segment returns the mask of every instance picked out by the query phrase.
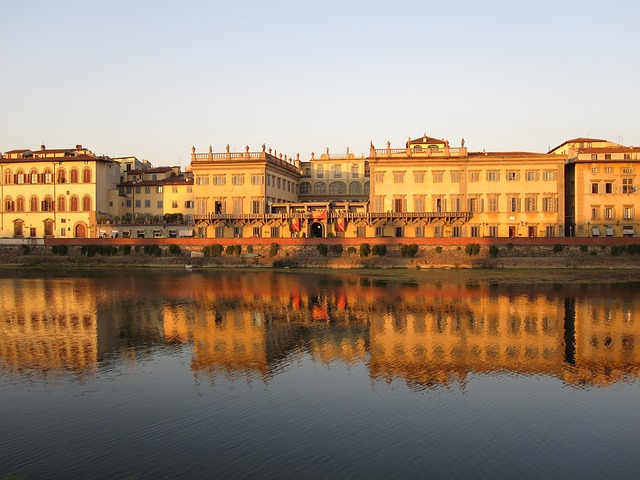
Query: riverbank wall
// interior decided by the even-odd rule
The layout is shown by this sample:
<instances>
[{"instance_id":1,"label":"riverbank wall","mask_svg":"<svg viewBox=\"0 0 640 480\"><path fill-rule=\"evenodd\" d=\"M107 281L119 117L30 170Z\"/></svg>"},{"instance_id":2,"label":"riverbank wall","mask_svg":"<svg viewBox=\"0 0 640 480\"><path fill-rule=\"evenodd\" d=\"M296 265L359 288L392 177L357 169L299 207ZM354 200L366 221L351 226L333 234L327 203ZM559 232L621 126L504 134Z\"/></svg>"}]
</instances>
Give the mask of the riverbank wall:
<instances>
[{"instance_id":1,"label":"riverbank wall","mask_svg":"<svg viewBox=\"0 0 640 480\"><path fill-rule=\"evenodd\" d=\"M35 267L48 268L89 266L118 267L153 267L198 268L213 267L296 268L570 268L640 268L640 240L633 238L432 238L426 239L378 238L356 239L266 239L262 238L236 239L45 239L38 242L0 243L0 265L7 267Z\"/></svg>"}]
</instances>

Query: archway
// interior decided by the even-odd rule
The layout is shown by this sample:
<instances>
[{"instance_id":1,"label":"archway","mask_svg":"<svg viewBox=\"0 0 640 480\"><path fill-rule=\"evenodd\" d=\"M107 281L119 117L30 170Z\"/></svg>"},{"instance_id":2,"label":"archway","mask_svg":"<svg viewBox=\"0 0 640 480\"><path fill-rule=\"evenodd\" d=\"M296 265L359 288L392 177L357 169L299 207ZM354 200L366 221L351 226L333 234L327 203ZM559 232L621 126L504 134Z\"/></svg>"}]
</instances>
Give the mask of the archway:
<instances>
[{"instance_id":1,"label":"archway","mask_svg":"<svg viewBox=\"0 0 640 480\"><path fill-rule=\"evenodd\" d=\"M314 238L323 238L323 232L324 228L322 224L319 222L314 222L311 226L311 237Z\"/></svg>"},{"instance_id":2,"label":"archway","mask_svg":"<svg viewBox=\"0 0 640 480\"><path fill-rule=\"evenodd\" d=\"M84 223L81 223L75 226L75 237L78 238L85 238L86 236L86 227Z\"/></svg>"}]
</instances>

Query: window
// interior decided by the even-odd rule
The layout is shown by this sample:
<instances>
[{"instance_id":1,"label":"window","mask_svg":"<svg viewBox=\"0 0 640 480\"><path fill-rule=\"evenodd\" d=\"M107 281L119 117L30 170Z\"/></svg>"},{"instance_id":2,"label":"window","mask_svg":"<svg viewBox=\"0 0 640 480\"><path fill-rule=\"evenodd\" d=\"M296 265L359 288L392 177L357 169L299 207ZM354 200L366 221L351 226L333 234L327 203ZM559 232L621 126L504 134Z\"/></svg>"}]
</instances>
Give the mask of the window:
<instances>
[{"instance_id":1,"label":"window","mask_svg":"<svg viewBox=\"0 0 640 480\"><path fill-rule=\"evenodd\" d=\"M414 211L419 212L424 212L425 210L424 206L425 202L424 195L415 195L414 198Z\"/></svg>"},{"instance_id":2,"label":"window","mask_svg":"<svg viewBox=\"0 0 640 480\"><path fill-rule=\"evenodd\" d=\"M546 226L545 231L546 238L547 237L555 237L555 227L553 226Z\"/></svg>"},{"instance_id":3,"label":"window","mask_svg":"<svg viewBox=\"0 0 640 480\"><path fill-rule=\"evenodd\" d=\"M375 183L383 183L384 181L384 172L376 172L374 176L374 179Z\"/></svg>"},{"instance_id":4,"label":"window","mask_svg":"<svg viewBox=\"0 0 640 480\"><path fill-rule=\"evenodd\" d=\"M262 175L252 175L251 178L251 183L254 185L260 185L264 183L264 176Z\"/></svg>"},{"instance_id":5,"label":"window","mask_svg":"<svg viewBox=\"0 0 640 480\"><path fill-rule=\"evenodd\" d=\"M470 227L470 236L473 237L479 237L480 235L480 227L476 225L474 225Z\"/></svg>"},{"instance_id":6,"label":"window","mask_svg":"<svg viewBox=\"0 0 640 480\"><path fill-rule=\"evenodd\" d=\"M592 194L596 194L599 193L599 184L594 182L591 185L591 192Z\"/></svg>"},{"instance_id":7,"label":"window","mask_svg":"<svg viewBox=\"0 0 640 480\"><path fill-rule=\"evenodd\" d=\"M323 182L319 182L314 185L314 194L317 195L325 195L326 193L326 184Z\"/></svg>"},{"instance_id":8,"label":"window","mask_svg":"<svg viewBox=\"0 0 640 480\"><path fill-rule=\"evenodd\" d=\"M443 180L443 171L434 171L433 173L432 171L433 178L433 182L436 183L441 183Z\"/></svg>"},{"instance_id":9,"label":"window","mask_svg":"<svg viewBox=\"0 0 640 480\"><path fill-rule=\"evenodd\" d=\"M279 238L280 236L280 227L271 227L270 231L271 237L272 238Z\"/></svg>"},{"instance_id":10,"label":"window","mask_svg":"<svg viewBox=\"0 0 640 480\"><path fill-rule=\"evenodd\" d=\"M598 155L596 154L591 154L591 160L596 160L598 159Z\"/></svg>"},{"instance_id":11,"label":"window","mask_svg":"<svg viewBox=\"0 0 640 480\"><path fill-rule=\"evenodd\" d=\"M24 172L20 169L19 169L16 174L15 181L16 184L24 184L25 182L25 176Z\"/></svg>"},{"instance_id":12,"label":"window","mask_svg":"<svg viewBox=\"0 0 640 480\"><path fill-rule=\"evenodd\" d=\"M557 211L557 201L555 197L551 196L546 196L548 197L543 197L542 202L543 213L544 212L553 212Z\"/></svg>"},{"instance_id":13,"label":"window","mask_svg":"<svg viewBox=\"0 0 640 480\"><path fill-rule=\"evenodd\" d=\"M492 213L494 213L498 212L498 199L497 195L489 195L487 199L488 205L488 211Z\"/></svg>"},{"instance_id":14,"label":"window","mask_svg":"<svg viewBox=\"0 0 640 480\"><path fill-rule=\"evenodd\" d=\"M424 172L414 172L414 182L417 183L424 183Z\"/></svg>"},{"instance_id":15,"label":"window","mask_svg":"<svg viewBox=\"0 0 640 480\"><path fill-rule=\"evenodd\" d=\"M190 200L188 200L184 202L184 205L186 209L193 209L194 207L194 201Z\"/></svg>"},{"instance_id":16,"label":"window","mask_svg":"<svg viewBox=\"0 0 640 480\"><path fill-rule=\"evenodd\" d=\"M10 197L7 197L5 200L5 211L9 212L13 211L14 203Z\"/></svg>"},{"instance_id":17,"label":"window","mask_svg":"<svg viewBox=\"0 0 640 480\"><path fill-rule=\"evenodd\" d=\"M309 195L311 192L311 184L308 182L304 182L300 184L300 186L299 193L302 195Z\"/></svg>"},{"instance_id":18,"label":"window","mask_svg":"<svg viewBox=\"0 0 640 480\"><path fill-rule=\"evenodd\" d=\"M260 200L252 200L251 205L251 213L254 214L259 214L260 212L260 207L261 203Z\"/></svg>"},{"instance_id":19,"label":"window","mask_svg":"<svg viewBox=\"0 0 640 480\"><path fill-rule=\"evenodd\" d=\"M236 214L241 214L242 212L243 203L243 199L239 197L235 197L237 198L233 198L233 213Z\"/></svg>"},{"instance_id":20,"label":"window","mask_svg":"<svg viewBox=\"0 0 640 480\"><path fill-rule=\"evenodd\" d=\"M635 189L633 185L633 179L631 178L623 178L622 181L622 193L628 193L626 194L634 193Z\"/></svg>"},{"instance_id":21,"label":"window","mask_svg":"<svg viewBox=\"0 0 640 480\"><path fill-rule=\"evenodd\" d=\"M47 169L44 173L44 183L49 184L51 184L53 180L53 175L51 171Z\"/></svg>"},{"instance_id":22,"label":"window","mask_svg":"<svg viewBox=\"0 0 640 480\"><path fill-rule=\"evenodd\" d=\"M624 153L623 159L624 158L625 160L629 160L631 159L631 155L628 153Z\"/></svg>"},{"instance_id":23,"label":"window","mask_svg":"<svg viewBox=\"0 0 640 480\"><path fill-rule=\"evenodd\" d=\"M591 170L593 174L597 174L598 172L598 167L592 167L592 169Z\"/></svg>"},{"instance_id":24,"label":"window","mask_svg":"<svg viewBox=\"0 0 640 480\"><path fill-rule=\"evenodd\" d=\"M126 207L131 208L132 206L132 201L131 199L127 199L125 203L126 205Z\"/></svg>"},{"instance_id":25,"label":"window","mask_svg":"<svg viewBox=\"0 0 640 480\"><path fill-rule=\"evenodd\" d=\"M600 218L600 214L599 216L600 211L599 207L592 207L591 210L591 218L594 220L596 220Z\"/></svg>"},{"instance_id":26,"label":"window","mask_svg":"<svg viewBox=\"0 0 640 480\"><path fill-rule=\"evenodd\" d=\"M356 164L352 164L351 167L351 177L354 178L359 178L359 174L358 165Z\"/></svg>"},{"instance_id":27,"label":"window","mask_svg":"<svg viewBox=\"0 0 640 480\"><path fill-rule=\"evenodd\" d=\"M526 180L529 181L537 181L538 179L538 172L536 171L527 171L526 174Z\"/></svg>"},{"instance_id":28,"label":"window","mask_svg":"<svg viewBox=\"0 0 640 480\"><path fill-rule=\"evenodd\" d=\"M379 226L375 228L375 237L383 237L384 233L384 228Z\"/></svg>"},{"instance_id":29,"label":"window","mask_svg":"<svg viewBox=\"0 0 640 480\"><path fill-rule=\"evenodd\" d=\"M85 211L91 211L91 198L88 196L84 196L82 200L82 210Z\"/></svg>"},{"instance_id":30,"label":"window","mask_svg":"<svg viewBox=\"0 0 640 480\"><path fill-rule=\"evenodd\" d=\"M41 210L44 211L53 211L53 199L50 197L46 197L43 201L41 206Z\"/></svg>"},{"instance_id":31,"label":"window","mask_svg":"<svg viewBox=\"0 0 640 480\"><path fill-rule=\"evenodd\" d=\"M340 194L346 194L346 184L343 182L331 182L329 186L329 192L331 195Z\"/></svg>"},{"instance_id":32,"label":"window","mask_svg":"<svg viewBox=\"0 0 640 480\"><path fill-rule=\"evenodd\" d=\"M150 194L151 192L151 187L149 186L145 186L145 194Z\"/></svg>"},{"instance_id":33,"label":"window","mask_svg":"<svg viewBox=\"0 0 640 480\"><path fill-rule=\"evenodd\" d=\"M405 172L395 172L393 173L394 179L394 183L402 183L404 182L404 178Z\"/></svg>"},{"instance_id":34,"label":"window","mask_svg":"<svg viewBox=\"0 0 640 480\"><path fill-rule=\"evenodd\" d=\"M207 175L197 175L195 181L196 185L202 186L204 185L208 185L209 183L209 176Z\"/></svg>"},{"instance_id":35,"label":"window","mask_svg":"<svg viewBox=\"0 0 640 480\"><path fill-rule=\"evenodd\" d=\"M360 182L354 181L349 184L349 194L354 195L358 195L362 193L362 186Z\"/></svg>"},{"instance_id":36,"label":"window","mask_svg":"<svg viewBox=\"0 0 640 480\"><path fill-rule=\"evenodd\" d=\"M604 218L608 220L614 219L614 213L615 215L614 208L612 207L605 207L604 210Z\"/></svg>"},{"instance_id":37,"label":"window","mask_svg":"<svg viewBox=\"0 0 640 480\"><path fill-rule=\"evenodd\" d=\"M57 206L57 211L62 212L66 211L66 199L64 196L60 196L58 197Z\"/></svg>"},{"instance_id":38,"label":"window","mask_svg":"<svg viewBox=\"0 0 640 480\"><path fill-rule=\"evenodd\" d=\"M85 168L82 173L83 183L91 183L92 179L92 174L91 169L87 168Z\"/></svg>"},{"instance_id":39,"label":"window","mask_svg":"<svg viewBox=\"0 0 640 480\"><path fill-rule=\"evenodd\" d=\"M613 183L609 182L606 182L605 185L605 193L608 194L614 193L613 190Z\"/></svg>"},{"instance_id":40,"label":"window","mask_svg":"<svg viewBox=\"0 0 640 480\"><path fill-rule=\"evenodd\" d=\"M364 226L357 226L356 231L356 236L359 238L365 238L366 236L366 227Z\"/></svg>"},{"instance_id":41,"label":"window","mask_svg":"<svg viewBox=\"0 0 640 480\"><path fill-rule=\"evenodd\" d=\"M12 184L13 176L11 170L7 169L6 169L4 173L4 182L6 185L11 184Z\"/></svg>"},{"instance_id":42,"label":"window","mask_svg":"<svg viewBox=\"0 0 640 480\"><path fill-rule=\"evenodd\" d=\"M253 227L253 236L259 238L261 237L261 227Z\"/></svg>"},{"instance_id":43,"label":"window","mask_svg":"<svg viewBox=\"0 0 640 480\"><path fill-rule=\"evenodd\" d=\"M70 172L70 182L73 183L78 183L79 179L79 174L77 169L76 168L72 168Z\"/></svg>"},{"instance_id":44,"label":"window","mask_svg":"<svg viewBox=\"0 0 640 480\"><path fill-rule=\"evenodd\" d=\"M337 164L339 165L334 165L334 178L342 178L342 174L341 165Z\"/></svg>"},{"instance_id":45,"label":"window","mask_svg":"<svg viewBox=\"0 0 640 480\"><path fill-rule=\"evenodd\" d=\"M136 186L135 188L135 192L136 194L140 194L141 192L141 188L140 186Z\"/></svg>"},{"instance_id":46,"label":"window","mask_svg":"<svg viewBox=\"0 0 640 480\"><path fill-rule=\"evenodd\" d=\"M192 185L188 185L187 188L187 193L192 193Z\"/></svg>"},{"instance_id":47,"label":"window","mask_svg":"<svg viewBox=\"0 0 640 480\"><path fill-rule=\"evenodd\" d=\"M38 175L36 170L31 170L29 177L29 183L34 184L40 183L38 181Z\"/></svg>"},{"instance_id":48,"label":"window","mask_svg":"<svg viewBox=\"0 0 640 480\"><path fill-rule=\"evenodd\" d=\"M240 174L241 175L232 175L232 185L243 185L244 183L244 175Z\"/></svg>"},{"instance_id":49,"label":"window","mask_svg":"<svg viewBox=\"0 0 640 480\"><path fill-rule=\"evenodd\" d=\"M227 184L226 183L226 176L224 175L214 175L213 178L213 185L219 186Z\"/></svg>"},{"instance_id":50,"label":"window","mask_svg":"<svg viewBox=\"0 0 640 480\"><path fill-rule=\"evenodd\" d=\"M316 169L316 177L319 178L323 178L324 176L323 166L322 165L318 165Z\"/></svg>"},{"instance_id":51,"label":"window","mask_svg":"<svg viewBox=\"0 0 640 480\"><path fill-rule=\"evenodd\" d=\"M163 207L163 200L157 200L157 207L158 209L162 209Z\"/></svg>"},{"instance_id":52,"label":"window","mask_svg":"<svg viewBox=\"0 0 640 480\"><path fill-rule=\"evenodd\" d=\"M611 160L611 155L609 152L608 154L604 154L605 161L606 160ZM610 168L609 166L608 168Z\"/></svg>"},{"instance_id":53,"label":"window","mask_svg":"<svg viewBox=\"0 0 640 480\"><path fill-rule=\"evenodd\" d=\"M546 181L552 181L556 179L556 171L554 170L550 170L548 171L544 171L543 174L543 179Z\"/></svg>"},{"instance_id":54,"label":"window","mask_svg":"<svg viewBox=\"0 0 640 480\"><path fill-rule=\"evenodd\" d=\"M623 209L623 219L628 220L630 220L634 218L633 209L633 207L631 206L624 206Z\"/></svg>"},{"instance_id":55,"label":"window","mask_svg":"<svg viewBox=\"0 0 640 480\"><path fill-rule=\"evenodd\" d=\"M534 196L528 196L526 197L525 198L525 211L528 212L535 212L537 211L536 206L536 197Z\"/></svg>"},{"instance_id":56,"label":"window","mask_svg":"<svg viewBox=\"0 0 640 480\"><path fill-rule=\"evenodd\" d=\"M224 228L223 226L219 226L215 228L215 238L224 238Z\"/></svg>"},{"instance_id":57,"label":"window","mask_svg":"<svg viewBox=\"0 0 640 480\"><path fill-rule=\"evenodd\" d=\"M451 182L460 182L461 176L461 172L459 171L451 171Z\"/></svg>"},{"instance_id":58,"label":"window","mask_svg":"<svg viewBox=\"0 0 640 480\"><path fill-rule=\"evenodd\" d=\"M479 198L469 198L468 200L468 204L469 212L478 212L479 210Z\"/></svg>"},{"instance_id":59,"label":"window","mask_svg":"<svg viewBox=\"0 0 640 480\"><path fill-rule=\"evenodd\" d=\"M178 187L176 186L172 186L172 193L178 193Z\"/></svg>"},{"instance_id":60,"label":"window","mask_svg":"<svg viewBox=\"0 0 640 480\"><path fill-rule=\"evenodd\" d=\"M382 196L376 196L372 198L373 210L374 212L379 213L384 212L384 197Z\"/></svg>"},{"instance_id":61,"label":"window","mask_svg":"<svg viewBox=\"0 0 640 480\"><path fill-rule=\"evenodd\" d=\"M415 234L416 238L424 238L425 234L425 228L422 226L417 226L415 230Z\"/></svg>"},{"instance_id":62,"label":"window","mask_svg":"<svg viewBox=\"0 0 640 480\"><path fill-rule=\"evenodd\" d=\"M496 225L490 225L489 228L489 236L492 237L498 237L498 226Z\"/></svg>"},{"instance_id":63,"label":"window","mask_svg":"<svg viewBox=\"0 0 640 480\"><path fill-rule=\"evenodd\" d=\"M25 201L23 197L21 196L19 196L16 201L16 211L19 212L24 212L25 210Z\"/></svg>"},{"instance_id":64,"label":"window","mask_svg":"<svg viewBox=\"0 0 640 480\"><path fill-rule=\"evenodd\" d=\"M160 194L163 193L163 186L157 186L156 189L156 193Z\"/></svg>"},{"instance_id":65,"label":"window","mask_svg":"<svg viewBox=\"0 0 640 480\"><path fill-rule=\"evenodd\" d=\"M633 168L623 168L622 171L623 174L633 174L634 172Z\"/></svg>"},{"instance_id":66,"label":"window","mask_svg":"<svg viewBox=\"0 0 640 480\"><path fill-rule=\"evenodd\" d=\"M461 237L462 235L462 227L458 226L454 226L452 229L452 236L455 237Z\"/></svg>"},{"instance_id":67,"label":"window","mask_svg":"<svg viewBox=\"0 0 640 480\"><path fill-rule=\"evenodd\" d=\"M488 171L486 175L487 182L488 181L499 181L500 176L498 171Z\"/></svg>"},{"instance_id":68,"label":"window","mask_svg":"<svg viewBox=\"0 0 640 480\"><path fill-rule=\"evenodd\" d=\"M480 171L472 171L470 172L469 173L469 181L472 182L478 182L480 178Z\"/></svg>"},{"instance_id":69,"label":"window","mask_svg":"<svg viewBox=\"0 0 640 480\"><path fill-rule=\"evenodd\" d=\"M240 227L235 227L234 226L233 231L234 238L241 238L242 236L242 228Z\"/></svg>"},{"instance_id":70,"label":"window","mask_svg":"<svg viewBox=\"0 0 640 480\"><path fill-rule=\"evenodd\" d=\"M442 238L443 236L443 227L441 226L434 226L434 237L438 238Z\"/></svg>"},{"instance_id":71,"label":"window","mask_svg":"<svg viewBox=\"0 0 640 480\"><path fill-rule=\"evenodd\" d=\"M520 202L518 196L519 195L512 195L508 197L508 211L511 212L519 212L520 210Z\"/></svg>"},{"instance_id":72,"label":"window","mask_svg":"<svg viewBox=\"0 0 640 480\"><path fill-rule=\"evenodd\" d=\"M139 200L135 200L135 208L141 208L141 200L137 199Z\"/></svg>"},{"instance_id":73,"label":"window","mask_svg":"<svg viewBox=\"0 0 640 480\"><path fill-rule=\"evenodd\" d=\"M145 202L145 208L150 208L151 206L151 201L150 199L146 199Z\"/></svg>"},{"instance_id":74,"label":"window","mask_svg":"<svg viewBox=\"0 0 640 480\"><path fill-rule=\"evenodd\" d=\"M177 209L178 207L178 201L174 200L173 200L171 205L172 209Z\"/></svg>"},{"instance_id":75,"label":"window","mask_svg":"<svg viewBox=\"0 0 640 480\"><path fill-rule=\"evenodd\" d=\"M277 188L280 189L282 188L282 180L279 176L277 179Z\"/></svg>"},{"instance_id":76,"label":"window","mask_svg":"<svg viewBox=\"0 0 640 480\"><path fill-rule=\"evenodd\" d=\"M508 171L507 174L507 181L515 181L519 180L519 172L517 171Z\"/></svg>"}]
</instances>

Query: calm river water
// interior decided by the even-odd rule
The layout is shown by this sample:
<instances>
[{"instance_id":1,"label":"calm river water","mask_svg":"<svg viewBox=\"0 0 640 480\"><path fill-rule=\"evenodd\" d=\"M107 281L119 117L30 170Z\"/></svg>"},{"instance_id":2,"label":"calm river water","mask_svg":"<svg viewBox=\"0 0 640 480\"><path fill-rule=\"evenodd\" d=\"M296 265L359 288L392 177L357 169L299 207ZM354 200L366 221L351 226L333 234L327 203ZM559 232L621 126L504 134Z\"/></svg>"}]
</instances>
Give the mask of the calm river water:
<instances>
[{"instance_id":1,"label":"calm river water","mask_svg":"<svg viewBox=\"0 0 640 480\"><path fill-rule=\"evenodd\" d=\"M549 279L523 273L476 272L326 273L197 270L193 271L54 274L0 272L0 478L182 479L187 478L640 478L640 284L629 277L612 281L598 273Z\"/></svg>"}]
</instances>

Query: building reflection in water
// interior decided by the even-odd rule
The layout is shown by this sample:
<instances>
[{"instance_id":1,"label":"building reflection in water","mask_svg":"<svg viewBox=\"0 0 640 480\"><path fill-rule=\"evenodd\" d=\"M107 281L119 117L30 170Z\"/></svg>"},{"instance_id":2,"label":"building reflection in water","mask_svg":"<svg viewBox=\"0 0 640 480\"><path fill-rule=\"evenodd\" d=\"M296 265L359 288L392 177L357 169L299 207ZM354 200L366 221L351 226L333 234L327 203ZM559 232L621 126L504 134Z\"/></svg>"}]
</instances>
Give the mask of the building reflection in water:
<instances>
[{"instance_id":1,"label":"building reflection in water","mask_svg":"<svg viewBox=\"0 0 640 480\"><path fill-rule=\"evenodd\" d=\"M158 350L174 344L192 348L192 369L199 377L240 377L268 379L303 354L320 363L365 364L373 381L403 381L417 389L465 382L470 374L499 371L530 375L552 375L572 385L603 385L637 378L640 361L636 303L633 288L610 284L578 285L513 285L501 287L487 284L387 282L359 274L281 274L266 271L189 274L133 274L96 277L0 279L2 314L0 344L0 365L10 372L37 371L49 374L71 371L91 375L110 362L134 362L153 355Z\"/></svg>"}]
</instances>

